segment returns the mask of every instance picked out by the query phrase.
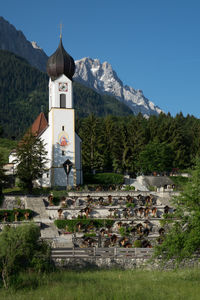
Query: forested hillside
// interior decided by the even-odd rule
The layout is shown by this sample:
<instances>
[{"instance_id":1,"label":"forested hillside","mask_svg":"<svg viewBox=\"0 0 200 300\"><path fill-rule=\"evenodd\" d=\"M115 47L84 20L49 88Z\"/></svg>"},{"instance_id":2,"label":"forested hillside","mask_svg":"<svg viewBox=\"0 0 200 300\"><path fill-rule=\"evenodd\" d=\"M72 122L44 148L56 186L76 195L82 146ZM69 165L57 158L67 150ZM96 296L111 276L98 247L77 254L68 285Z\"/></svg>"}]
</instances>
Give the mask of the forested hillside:
<instances>
[{"instance_id":1,"label":"forested hillside","mask_svg":"<svg viewBox=\"0 0 200 300\"><path fill-rule=\"evenodd\" d=\"M16 136L17 137L21 136L26 128L31 124L36 116L40 112L42 104L45 108L47 104L48 79L46 74L30 66L26 60L11 53L6 51L0 51L0 121L3 128L3 136L8 137Z\"/></svg>"},{"instance_id":2,"label":"forested hillside","mask_svg":"<svg viewBox=\"0 0 200 300\"><path fill-rule=\"evenodd\" d=\"M42 108L47 116L48 106L48 77L46 73L43 73L36 69L30 66L26 60L10 52L1 50L0 53L0 124L3 129L3 137L14 137L18 138L22 136L24 132L32 123L41 110ZM128 107L114 98L107 96L101 96L92 90L85 87L78 83L74 83L74 99L76 111L79 117L88 116L91 112L99 116L104 116L108 114L121 115L128 115L132 113Z\"/></svg>"},{"instance_id":3,"label":"forested hillside","mask_svg":"<svg viewBox=\"0 0 200 300\"><path fill-rule=\"evenodd\" d=\"M140 113L138 116L120 117L109 116L105 118L98 118L92 115L87 118L79 120L77 128L79 134L83 141L82 148L82 158L84 170L89 171L94 169L98 170L123 172L127 172L133 174L140 172L147 174L155 171L158 172L170 171L174 168L184 169L192 166L195 156L200 154L200 120L192 116L184 117L181 113L174 117L170 115L161 114L158 116L151 116L146 120Z\"/></svg>"}]
</instances>

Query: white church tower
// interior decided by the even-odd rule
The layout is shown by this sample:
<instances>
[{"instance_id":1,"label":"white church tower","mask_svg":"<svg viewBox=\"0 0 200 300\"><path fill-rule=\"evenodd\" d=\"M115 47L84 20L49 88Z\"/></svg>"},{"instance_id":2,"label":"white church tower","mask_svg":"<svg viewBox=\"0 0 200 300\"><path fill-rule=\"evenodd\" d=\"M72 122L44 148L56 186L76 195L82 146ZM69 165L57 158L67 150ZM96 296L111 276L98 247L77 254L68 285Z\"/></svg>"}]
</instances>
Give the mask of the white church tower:
<instances>
[{"instance_id":1,"label":"white church tower","mask_svg":"<svg viewBox=\"0 0 200 300\"><path fill-rule=\"evenodd\" d=\"M48 170L44 175L41 181L41 186L67 186L65 185L73 186L82 184L81 148L81 140L75 132L75 113L73 101L73 89L72 80L75 70L75 64L73 59L65 50L62 43L62 38L60 38L60 42L57 51L48 59L47 66L47 72L50 78L49 81L49 119L47 128L40 134L40 138L44 141L45 146L48 153L48 164L47 168Z\"/></svg>"}]
</instances>

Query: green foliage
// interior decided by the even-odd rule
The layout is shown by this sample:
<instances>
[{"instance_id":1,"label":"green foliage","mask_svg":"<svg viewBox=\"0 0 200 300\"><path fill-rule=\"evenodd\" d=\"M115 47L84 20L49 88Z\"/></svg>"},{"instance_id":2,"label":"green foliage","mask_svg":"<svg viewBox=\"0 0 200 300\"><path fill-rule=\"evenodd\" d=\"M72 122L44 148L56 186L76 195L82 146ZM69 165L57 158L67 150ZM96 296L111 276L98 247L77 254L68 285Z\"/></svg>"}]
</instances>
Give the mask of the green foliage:
<instances>
[{"instance_id":1,"label":"green foliage","mask_svg":"<svg viewBox=\"0 0 200 300\"><path fill-rule=\"evenodd\" d=\"M124 237L130 234L128 233L130 232L127 232L125 227L121 227L119 230L120 235L123 237Z\"/></svg>"},{"instance_id":2,"label":"green foliage","mask_svg":"<svg viewBox=\"0 0 200 300\"><path fill-rule=\"evenodd\" d=\"M84 183L97 184L101 184L105 185L112 184L123 184L124 180L124 176L122 174L110 173L98 173L94 175L90 174L84 174Z\"/></svg>"},{"instance_id":3,"label":"green foliage","mask_svg":"<svg viewBox=\"0 0 200 300\"><path fill-rule=\"evenodd\" d=\"M2 196L2 192L3 186L5 180L5 176L3 168L4 161L3 163L3 157L1 153L0 154L0 196Z\"/></svg>"},{"instance_id":4,"label":"green foliage","mask_svg":"<svg viewBox=\"0 0 200 300\"><path fill-rule=\"evenodd\" d=\"M13 210L0 210L0 222L3 222L5 214L6 214L6 222L14 222L15 220L15 212L18 212L19 213L17 217L18 222L19 221L24 221L25 219L24 213L25 215L25 213L29 213L29 215L28 219L30 220L32 218L33 214L33 212L31 210L27 209L15 209Z\"/></svg>"},{"instance_id":5,"label":"green foliage","mask_svg":"<svg viewBox=\"0 0 200 300\"><path fill-rule=\"evenodd\" d=\"M135 187L130 185L124 185L126 186L122 189L125 191L134 191L135 189Z\"/></svg>"},{"instance_id":6,"label":"green foliage","mask_svg":"<svg viewBox=\"0 0 200 300\"><path fill-rule=\"evenodd\" d=\"M133 244L135 248L141 248L142 247L142 243L141 240L135 240Z\"/></svg>"},{"instance_id":7,"label":"green foliage","mask_svg":"<svg viewBox=\"0 0 200 300\"><path fill-rule=\"evenodd\" d=\"M32 268L37 267L38 271L42 271L43 267L45 268L44 264L49 258L48 247L44 243L39 241L40 233L39 227L33 224L27 225L19 226L15 228L6 226L0 235L0 270L1 278L3 282L5 288L9 287L11 277L16 277L19 272L28 268Z\"/></svg>"},{"instance_id":8,"label":"green foliage","mask_svg":"<svg viewBox=\"0 0 200 300\"><path fill-rule=\"evenodd\" d=\"M166 142L161 143L158 141L153 141L151 142L145 146L144 150L140 152L138 163L143 173L148 174L154 172L162 172L169 171L172 169L173 153L170 146L166 144Z\"/></svg>"},{"instance_id":9,"label":"green foliage","mask_svg":"<svg viewBox=\"0 0 200 300\"><path fill-rule=\"evenodd\" d=\"M59 229L65 229L67 226L68 231L71 232L77 231L77 224L80 223L84 226L93 225L94 225L94 227L98 229L102 227L112 226L114 223L114 221L113 220L101 219L78 219L74 220L55 220L54 223Z\"/></svg>"},{"instance_id":10,"label":"green foliage","mask_svg":"<svg viewBox=\"0 0 200 300\"><path fill-rule=\"evenodd\" d=\"M170 176L170 178L173 182L174 183L177 190L182 190L186 184L187 184L189 179L188 177L178 176Z\"/></svg>"},{"instance_id":11,"label":"green foliage","mask_svg":"<svg viewBox=\"0 0 200 300\"><path fill-rule=\"evenodd\" d=\"M123 173L127 172L132 175L143 172L148 174L154 171L159 172L169 172L174 168L184 169L190 167L194 164L194 157L200 153L200 120L188 115L185 119L181 114L173 118L169 115L162 114L158 116L151 116L147 121L140 113L138 116L120 117L108 116L104 118L99 118L93 115L83 119L79 119L77 123L77 132L82 140L82 144L83 168L86 173L89 173L95 169L97 171ZM194 135L194 128L196 133Z\"/></svg>"},{"instance_id":12,"label":"green foliage","mask_svg":"<svg viewBox=\"0 0 200 300\"><path fill-rule=\"evenodd\" d=\"M16 153L17 157L16 161L18 162L17 169L17 175L20 180L22 183L24 188L31 192L33 188L33 180L40 179L45 171L45 164L47 160L46 157L46 153L44 145L40 138L34 135L30 132L28 132L21 141L18 145L16 149Z\"/></svg>"},{"instance_id":13,"label":"green foliage","mask_svg":"<svg viewBox=\"0 0 200 300\"><path fill-rule=\"evenodd\" d=\"M6 163L8 162L8 158L11 151L12 150L16 147L17 143L16 141L10 140L6 138L0 138L0 153L2 153L3 158L3 162Z\"/></svg>"},{"instance_id":14,"label":"green foliage","mask_svg":"<svg viewBox=\"0 0 200 300\"><path fill-rule=\"evenodd\" d=\"M133 208L137 205L135 203L127 203L126 206L127 208L131 207Z\"/></svg>"},{"instance_id":15,"label":"green foliage","mask_svg":"<svg viewBox=\"0 0 200 300\"><path fill-rule=\"evenodd\" d=\"M163 260L168 260L174 258L179 262L186 258L191 257L197 251L200 249L200 159L197 159L195 168L192 172L192 176L184 187L183 191L174 200L173 206L177 209L175 213L172 217L174 216L178 219L172 223L171 218L168 219L172 224L167 227L168 231L166 235L162 244L156 247L155 252L156 256L162 255Z\"/></svg>"},{"instance_id":16,"label":"green foliage","mask_svg":"<svg viewBox=\"0 0 200 300\"><path fill-rule=\"evenodd\" d=\"M84 237L96 237L96 233L86 233L85 232Z\"/></svg>"},{"instance_id":17,"label":"green foliage","mask_svg":"<svg viewBox=\"0 0 200 300\"><path fill-rule=\"evenodd\" d=\"M124 116L131 115L132 113L131 109L124 104L113 97L106 95L101 95L96 92L93 90L77 82L73 82L74 96L74 103L76 111L77 117L80 118L87 117L91 114L94 114L96 116L104 116L109 115Z\"/></svg>"},{"instance_id":18,"label":"green foliage","mask_svg":"<svg viewBox=\"0 0 200 300\"><path fill-rule=\"evenodd\" d=\"M48 76L36 69L30 66L26 60L7 51L0 50L0 101L1 105L0 110L0 118L3 129L3 137L11 137L13 136L18 137L22 136L27 129L32 123L41 110L41 106L42 104L47 112L48 104Z\"/></svg>"}]
</instances>

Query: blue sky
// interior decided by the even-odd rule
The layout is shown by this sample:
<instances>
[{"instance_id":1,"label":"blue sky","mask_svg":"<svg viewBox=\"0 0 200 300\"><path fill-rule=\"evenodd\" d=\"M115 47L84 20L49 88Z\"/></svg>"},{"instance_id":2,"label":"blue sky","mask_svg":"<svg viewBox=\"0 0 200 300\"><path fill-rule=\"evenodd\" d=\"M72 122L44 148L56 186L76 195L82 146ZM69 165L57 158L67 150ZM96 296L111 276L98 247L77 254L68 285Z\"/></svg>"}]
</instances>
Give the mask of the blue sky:
<instances>
[{"instance_id":1,"label":"blue sky","mask_svg":"<svg viewBox=\"0 0 200 300\"><path fill-rule=\"evenodd\" d=\"M143 90L145 96L166 112L170 112L173 115L182 111L184 115L192 114L200 118L200 0L194 0L100 0L74 0L70 1L66 0L37 0L33 1L25 0L6 0L1 3L0 14L18 29L22 30L28 40L34 40L49 55L53 53L57 47L59 40L59 23L63 22L63 43L66 50L76 59L84 57L98 58L102 62L106 60L111 64L124 84Z\"/></svg>"}]
</instances>

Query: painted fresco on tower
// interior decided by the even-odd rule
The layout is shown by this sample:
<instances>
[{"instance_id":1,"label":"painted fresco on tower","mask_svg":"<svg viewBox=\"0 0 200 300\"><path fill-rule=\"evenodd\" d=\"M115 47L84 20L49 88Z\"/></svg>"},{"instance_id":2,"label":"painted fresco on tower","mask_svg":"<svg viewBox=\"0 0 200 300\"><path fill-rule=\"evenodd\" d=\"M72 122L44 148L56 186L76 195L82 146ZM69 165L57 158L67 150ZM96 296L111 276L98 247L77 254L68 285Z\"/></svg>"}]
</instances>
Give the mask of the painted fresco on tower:
<instances>
[{"instance_id":1,"label":"painted fresco on tower","mask_svg":"<svg viewBox=\"0 0 200 300\"><path fill-rule=\"evenodd\" d=\"M56 143L60 145L59 146L63 149L67 148L70 144L69 137L67 133L63 131L58 135L58 143Z\"/></svg>"}]
</instances>

